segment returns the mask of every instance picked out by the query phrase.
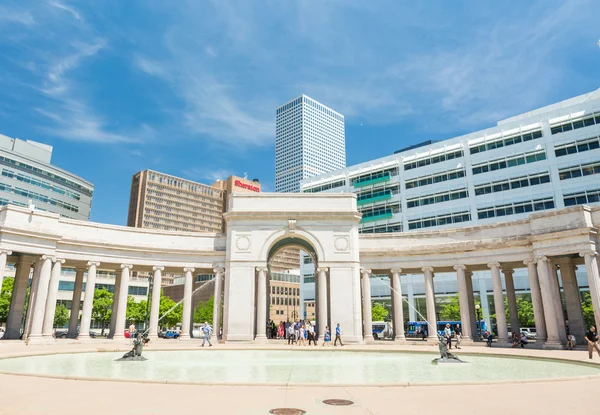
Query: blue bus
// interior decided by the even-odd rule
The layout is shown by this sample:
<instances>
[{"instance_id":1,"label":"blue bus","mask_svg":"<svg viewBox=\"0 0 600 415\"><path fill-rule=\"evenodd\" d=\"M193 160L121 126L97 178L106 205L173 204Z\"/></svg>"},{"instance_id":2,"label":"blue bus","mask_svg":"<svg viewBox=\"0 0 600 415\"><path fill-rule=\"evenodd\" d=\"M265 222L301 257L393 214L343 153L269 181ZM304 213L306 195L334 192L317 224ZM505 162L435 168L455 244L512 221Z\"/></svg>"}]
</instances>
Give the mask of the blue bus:
<instances>
[{"instance_id":1,"label":"blue bus","mask_svg":"<svg viewBox=\"0 0 600 415\"><path fill-rule=\"evenodd\" d=\"M428 336L428 323L424 321L409 321L407 324L407 328L406 335L410 337L418 337L423 336L423 333ZM454 335L454 329L457 325L462 323L459 321L438 321L437 324L437 331L439 335L443 335L445 328L446 324L450 324L451 330ZM485 321L481 319L479 326L482 333L488 330Z\"/></svg>"}]
</instances>

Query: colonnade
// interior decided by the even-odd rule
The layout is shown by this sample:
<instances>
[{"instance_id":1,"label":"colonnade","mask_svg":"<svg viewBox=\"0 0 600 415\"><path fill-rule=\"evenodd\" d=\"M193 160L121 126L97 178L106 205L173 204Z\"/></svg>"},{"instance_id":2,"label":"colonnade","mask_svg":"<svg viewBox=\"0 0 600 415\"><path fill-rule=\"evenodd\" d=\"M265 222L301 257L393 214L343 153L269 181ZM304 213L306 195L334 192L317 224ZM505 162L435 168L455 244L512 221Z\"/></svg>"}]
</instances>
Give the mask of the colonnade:
<instances>
[{"instance_id":1,"label":"colonnade","mask_svg":"<svg viewBox=\"0 0 600 415\"><path fill-rule=\"evenodd\" d=\"M44 255L40 256L20 255L15 263L16 270L11 300L4 339L23 339L33 343L44 343L54 341L54 321L61 270L66 259ZM68 326L68 337L83 340L89 340L97 272L100 262L90 260L83 266L77 266L72 302L72 306ZM118 266L113 301L109 337L116 340L124 339L127 302L131 272L134 265L123 263ZM153 266L153 276L152 295L149 319L149 338L158 338L161 286L164 266ZM192 307L193 267L183 267L184 276L185 274L181 340L189 339L192 331ZM216 336L220 328L220 318L224 268L215 267L215 282L214 331ZM2 250L0 254L0 271L6 268L7 258L13 252ZM25 309L28 286L30 288L27 310ZM87 271L84 290L83 292L84 275ZM80 304L82 294L84 298L80 311Z\"/></svg>"}]
</instances>

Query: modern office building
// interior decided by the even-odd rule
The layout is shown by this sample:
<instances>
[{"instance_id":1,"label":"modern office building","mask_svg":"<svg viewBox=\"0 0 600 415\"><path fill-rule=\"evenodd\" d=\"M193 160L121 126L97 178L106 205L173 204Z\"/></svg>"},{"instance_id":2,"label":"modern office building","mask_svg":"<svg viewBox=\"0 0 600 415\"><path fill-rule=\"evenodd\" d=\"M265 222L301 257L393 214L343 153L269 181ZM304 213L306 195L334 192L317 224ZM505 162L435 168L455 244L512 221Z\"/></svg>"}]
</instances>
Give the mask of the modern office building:
<instances>
[{"instance_id":1,"label":"modern office building","mask_svg":"<svg viewBox=\"0 0 600 415\"><path fill-rule=\"evenodd\" d=\"M300 180L346 167L345 144L344 116L305 95L301 95L276 109L276 131L275 186L276 192L300 192Z\"/></svg>"},{"instance_id":2,"label":"modern office building","mask_svg":"<svg viewBox=\"0 0 600 415\"><path fill-rule=\"evenodd\" d=\"M430 142L375 160L303 180L301 186L302 192L354 192L357 196L359 209L363 216L360 226L360 233L399 232L419 229L455 227L521 219L534 212L581 204L594 204L600 202L600 88L599 90L500 121L497 126L440 142Z\"/></svg>"},{"instance_id":3,"label":"modern office building","mask_svg":"<svg viewBox=\"0 0 600 415\"><path fill-rule=\"evenodd\" d=\"M327 193L350 192L357 194L358 209L363 215L358 231L364 234L415 231L488 224L523 219L532 213L582 204L594 205L600 202L600 89L595 91L500 121L494 127L438 142L429 141L397 151L392 155L303 180L300 189L306 193ZM309 302L314 300L314 267L309 263L302 268L304 301ZM491 273L476 271L473 276L481 288L484 316L489 316L486 289L491 290ZM424 296L422 275L406 278L411 305L415 305L413 297ZM390 299L390 288L377 277L372 282L374 298ZM519 286L527 287L527 273L517 269L514 282ZM436 285L437 294L455 295L457 287ZM418 318L413 309L409 308L411 319ZM578 277L585 284L583 278L578 271Z\"/></svg>"},{"instance_id":4,"label":"modern office building","mask_svg":"<svg viewBox=\"0 0 600 415\"><path fill-rule=\"evenodd\" d=\"M56 213L67 218L82 220L89 220L94 189L93 184L81 178L51 164L52 146L29 140L25 141L17 138L13 138L0 134L0 162L2 169L2 174L0 178L0 205L12 204L25 207L31 204L38 210Z\"/></svg>"}]
</instances>

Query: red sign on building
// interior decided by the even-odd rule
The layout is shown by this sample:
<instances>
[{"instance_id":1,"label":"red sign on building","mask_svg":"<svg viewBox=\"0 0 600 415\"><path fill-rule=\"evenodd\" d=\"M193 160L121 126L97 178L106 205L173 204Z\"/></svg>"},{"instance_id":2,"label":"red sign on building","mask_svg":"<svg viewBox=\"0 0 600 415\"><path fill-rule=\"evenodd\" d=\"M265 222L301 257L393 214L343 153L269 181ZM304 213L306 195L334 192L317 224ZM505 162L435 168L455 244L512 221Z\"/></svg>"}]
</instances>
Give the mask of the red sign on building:
<instances>
[{"instance_id":1,"label":"red sign on building","mask_svg":"<svg viewBox=\"0 0 600 415\"><path fill-rule=\"evenodd\" d=\"M240 187L254 192L260 192L260 188L257 186L252 185L250 184L244 183L239 180L235 180L234 183L234 184L236 187Z\"/></svg>"}]
</instances>

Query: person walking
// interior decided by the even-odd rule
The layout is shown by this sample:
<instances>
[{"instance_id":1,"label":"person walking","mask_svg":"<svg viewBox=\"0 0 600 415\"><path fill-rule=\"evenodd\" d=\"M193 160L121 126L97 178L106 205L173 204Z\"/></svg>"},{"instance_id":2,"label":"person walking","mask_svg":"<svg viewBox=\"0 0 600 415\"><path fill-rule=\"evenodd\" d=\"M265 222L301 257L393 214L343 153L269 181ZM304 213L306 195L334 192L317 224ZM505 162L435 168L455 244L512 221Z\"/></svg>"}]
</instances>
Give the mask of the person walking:
<instances>
[{"instance_id":1,"label":"person walking","mask_svg":"<svg viewBox=\"0 0 600 415\"><path fill-rule=\"evenodd\" d=\"M586 334L585 337L588 344L588 349L589 359L593 359L593 354L594 348L597 352L600 357L600 349L597 343L598 339L598 337L595 326L592 325L589 330Z\"/></svg>"},{"instance_id":2,"label":"person walking","mask_svg":"<svg viewBox=\"0 0 600 415\"><path fill-rule=\"evenodd\" d=\"M202 345L203 348L206 342L208 341L209 347L212 347L212 342L211 344L210 337L212 332L212 328L209 324L208 322L205 322L203 328L202 326L202 331L204 335Z\"/></svg>"},{"instance_id":3,"label":"person walking","mask_svg":"<svg viewBox=\"0 0 600 415\"><path fill-rule=\"evenodd\" d=\"M334 346L337 346L337 342L339 341L341 346L343 346L342 340L341 337L341 330L340 325L341 324L337 323L336 328L336 334L334 344Z\"/></svg>"},{"instance_id":4,"label":"person walking","mask_svg":"<svg viewBox=\"0 0 600 415\"><path fill-rule=\"evenodd\" d=\"M296 320L293 326L294 332L294 337L297 344L299 340L299 332L300 326L298 321Z\"/></svg>"},{"instance_id":5,"label":"person walking","mask_svg":"<svg viewBox=\"0 0 600 415\"><path fill-rule=\"evenodd\" d=\"M312 342L315 347L317 344L315 337L315 332L314 327L310 322L309 325L307 329L308 331L308 345L310 346Z\"/></svg>"},{"instance_id":6,"label":"person walking","mask_svg":"<svg viewBox=\"0 0 600 415\"><path fill-rule=\"evenodd\" d=\"M282 322L280 322L278 330L277 338L280 339L284 338L285 332L284 327L284 323Z\"/></svg>"},{"instance_id":7,"label":"person walking","mask_svg":"<svg viewBox=\"0 0 600 415\"><path fill-rule=\"evenodd\" d=\"M306 345L305 340L305 328L302 324L299 329L299 338L297 344L298 346L302 345Z\"/></svg>"},{"instance_id":8,"label":"person walking","mask_svg":"<svg viewBox=\"0 0 600 415\"><path fill-rule=\"evenodd\" d=\"M456 349L460 349L460 346L462 338L462 330L460 324L457 324L455 327L456 345Z\"/></svg>"},{"instance_id":9,"label":"person walking","mask_svg":"<svg viewBox=\"0 0 600 415\"><path fill-rule=\"evenodd\" d=\"M447 345L449 350L452 348L451 343L452 335L452 331L449 323L447 323L444 330L444 337L445 335Z\"/></svg>"},{"instance_id":10,"label":"person walking","mask_svg":"<svg viewBox=\"0 0 600 415\"><path fill-rule=\"evenodd\" d=\"M293 325L290 324L288 328L288 345L293 344L294 344L295 337L294 334L294 329Z\"/></svg>"},{"instance_id":11,"label":"person walking","mask_svg":"<svg viewBox=\"0 0 600 415\"><path fill-rule=\"evenodd\" d=\"M330 345L331 338L331 334L328 326L326 326L325 329L324 333L323 346L325 347L329 347Z\"/></svg>"}]
</instances>

